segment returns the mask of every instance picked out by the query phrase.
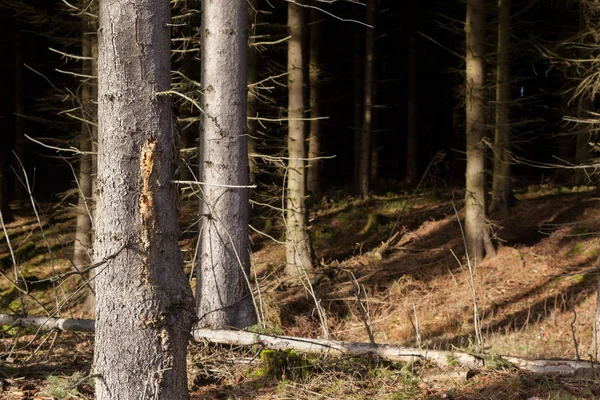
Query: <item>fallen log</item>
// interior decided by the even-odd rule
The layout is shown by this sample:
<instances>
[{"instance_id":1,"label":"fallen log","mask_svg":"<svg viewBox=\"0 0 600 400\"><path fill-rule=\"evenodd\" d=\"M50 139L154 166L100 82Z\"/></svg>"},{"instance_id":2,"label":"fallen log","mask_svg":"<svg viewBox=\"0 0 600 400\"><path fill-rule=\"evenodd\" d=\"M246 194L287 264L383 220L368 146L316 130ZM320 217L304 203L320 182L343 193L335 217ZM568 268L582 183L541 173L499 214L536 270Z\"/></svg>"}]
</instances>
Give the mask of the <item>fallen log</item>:
<instances>
[{"instance_id":1,"label":"fallen log","mask_svg":"<svg viewBox=\"0 0 600 400\"><path fill-rule=\"evenodd\" d=\"M197 342L207 341L213 343L246 346L260 346L268 349L279 350L293 350L304 353L359 357L376 358L394 362L411 362L419 360L429 360L440 366L451 366L458 365L472 369L479 369L486 366L486 359L464 352L420 349L384 344L375 344L284 336L267 335L248 331L196 329L192 331L193 339ZM507 356L495 356L494 363L503 362L525 371L536 373L551 374L595 376L597 370L600 371L600 363L559 359L553 360L544 360ZM0 325L17 326L50 330L94 332L94 320L72 319L62 319L43 317L22 317L0 314Z\"/></svg>"}]
</instances>

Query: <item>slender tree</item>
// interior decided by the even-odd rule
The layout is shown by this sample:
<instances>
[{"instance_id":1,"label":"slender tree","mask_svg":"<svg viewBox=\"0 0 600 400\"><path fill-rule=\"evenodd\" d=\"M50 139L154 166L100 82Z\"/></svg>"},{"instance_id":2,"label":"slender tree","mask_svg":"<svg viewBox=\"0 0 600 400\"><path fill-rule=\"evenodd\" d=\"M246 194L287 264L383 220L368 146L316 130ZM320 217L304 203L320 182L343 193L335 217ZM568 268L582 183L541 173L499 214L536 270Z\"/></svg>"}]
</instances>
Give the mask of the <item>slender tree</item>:
<instances>
[{"instance_id":1,"label":"slender tree","mask_svg":"<svg viewBox=\"0 0 600 400\"><path fill-rule=\"evenodd\" d=\"M195 313L192 292L182 267L178 238L176 186L171 183L174 166L174 120L169 97L159 94L170 89L170 5L168 0L104 0L99 3L98 118L99 128L98 159L98 202L94 254L96 262L105 262L96 270L97 289L94 366L96 399L188 399L186 369L187 342Z\"/></svg>"},{"instance_id":2,"label":"slender tree","mask_svg":"<svg viewBox=\"0 0 600 400\"><path fill-rule=\"evenodd\" d=\"M511 97L510 80L510 26L511 0L498 0L499 17L498 22L498 42L497 55L496 94L494 154L492 198L490 211L496 211L507 212L512 202L512 196L510 158L510 127L509 110Z\"/></svg>"},{"instance_id":3,"label":"slender tree","mask_svg":"<svg viewBox=\"0 0 600 400\"><path fill-rule=\"evenodd\" d=\"M310 101L310 117L311 115L308 153L309 163L307 182L308 189L316 199L321 195L321 184L322 160L318 159L321 155L321 137L320 120L316 118L321 117L320 102L321 67L319 58L320 46L320 29L319 12L316 8L312 8L310 14L310 39L309 62L309 79Z\"/></svg>"},{"instance_id":4,"label":"slender tree","mask_svg":"<svg viewBox=\"0 0 600 400\"><path fill-rule=\"evenodd\" d=\"M409 36L408 43L409 47L408 54L408 83L407 87L408 103L407 118L408 122L407 127L406 156L406 182L410 185L416 185L419 179L418 172L417 109L417 50L416 46L417 28L417 13L416 0L410 0L408 12L408 30Z\"/></svg>"},{"instance_id":5,"label":"slender tree","mask_svg":"<svg viewBox=\"0 0 600 400\"><path fill-rule=\"evenodd\" d=\"M26 172L21 170L21 164L26 167L25 150L25 103L24 76L23 72L24 68L24 53L25 49L23 29L23 24L16 18L15 37L15 93L14 98L15 104L14 155L17 159L12 164L18 176L23 182L22 173ZM17 178L14 193L14 199L20 201L24 201L26 190L22 183Z\"/></svg>"},{"instance_id":6,"label":"slender tree","mask_svg":"<svg viewBox=\"0 0 600 400\"><path fill-rule=\"evenodd\" d=\"M78 196L76 228L73 262L78 271L83 269L91 262L93 240L92 236L93 228L92 214L94 210L93 179L95 167L93 163L97 157L92 157L93 145L97 138L97 85L95 77L97 76L97 18L86 17L83 23L82 48L82 75L91 77L82 82L80 95L82 121L79 142L79 148L83 152L79 157ZM94 293L89 293L88 298L88 311L93 313L95 308L94 301ZM95 2L93 10L98 10Z\"/></svg>"},{"instance_id":7,"label":"slender tree","mask_svg":"<svg viewBox=\"0 0 600 400\"><path fill-rule=\"evenodd\" d=\"M485 19L485 0L468 0L466 16L466 155L467 159L466 168L465 234L468 252L472 260L481 260L486 254L492 256L495 252L487 229L485 203L485 175L484 171L485 151L483 140L485 136L485 105L483 96L485 80L484 63L485 35L484 31Z\"/></svg>"},{"instance_id":8,"label":"slender tree","mask_svg":"<svg viewBox=\"0 0 600 400\"><path fill-rule=\"evenodd\" d=\"M306 186L306 158L304 125L303 58L302 49L305 21L304 7L289 1L288 6L288 26L290 37L288 45L288 149L289 159L287 169L286 235L286 265L285 272L287 276L293 277L302 276L302 270L312 270L312 251L310 237L307 230Z\"/></svg>"},{"instance_id":9,"label":"slender tree","mask_svg":"<svg viewBox=\"0 0 600 400\"><path fill-rule=\"evenodd\" d=\"M365 49L364 90L364 103L360 152L359 175L359 194L362 199L369 197L370 187L371 147L372 125L373 88L374 66L374 56L375 51L374 44L375 14L376 0L367 0L367 24L369 25L366 29Z\"/></svg>"},{"instance_id":10,"label":"slender tree","mask_svg":"<svg viewBox=\"0 0 600 400\"><path fill-rule=\"evenodd\" d=\"M256 323L256 316L248 284L250 268L248 237L249 209L249 173L246 120L247 96L247 5L243 2L217 2L203 1L202 6L202 65L201 72L203 99L203 115L201 119L200 150L200 180L206 183L201 189L201 222L196 295L199 323L202 327L220 328L229 327L244 328Z\"/></svg>"},{"instance_id":11,"label":"slender tree","mask_svg":"<svg viewBox=\"0 0 600 400\"><path fill-rule=\"evenodd\" d=\"M359 193L360 191L360 165L361 149L362 127L362 105L364 99L363 92L363 69L362 67L364 50L364 46L362 38L362 26L355 24L353 30L353 103L353 125L354 133L353 137L354 141L353 154L354 186ZM355 18L358 20L361 16L357 7Z\"/></svg>"}]
</instances>

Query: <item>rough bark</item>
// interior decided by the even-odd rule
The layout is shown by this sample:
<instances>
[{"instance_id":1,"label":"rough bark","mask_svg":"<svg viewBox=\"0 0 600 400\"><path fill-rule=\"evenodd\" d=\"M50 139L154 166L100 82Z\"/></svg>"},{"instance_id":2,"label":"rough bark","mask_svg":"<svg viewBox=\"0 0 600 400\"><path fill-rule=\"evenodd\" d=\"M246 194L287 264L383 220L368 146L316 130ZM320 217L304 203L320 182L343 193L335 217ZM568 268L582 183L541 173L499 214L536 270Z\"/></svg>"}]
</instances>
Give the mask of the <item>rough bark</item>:
<instances>
[{"instance_id":1,"label":"rough bark","mask_svg":"<svg viewBox=\"0 0 600 400\"><path fill-rule=\"evenodd\" d=\"M308 271L312 270L312 251L310 238L307 229L306 186L306 170L305 161L306 157L304 127L303 59L302 44L305 22L305 16L304 7L288 2L288 29L291 37L288 42L288 149L289 159L287 169L286 235L286 263L285 274L290 277L298 277L304 274L303 270Z\"/></svg>"},{"instance_id":2,"label":"rough bark","mask_svg":"<svg viewBox=\"0 0 600 400\"><path fill-rule=\"evenodd\" d=\"M319 55L320 39L320 24L319 19L321 15L317 9L312 8L310 12L310 39L309 62L309 79L310 101L310 117L311 115L308 154L309 162L307 184L308 190L315 198L319 198L321 194L321 182L322 160L318 159L321 155L321 140L320 120L315 118L321 117L320 102L320 82L321 76Z\"/></svg>"},{"instance_id":3,"label":"rough bark","mask_svg":"<svg viewBox=\"0 0 600 400\"><path fill-rule=\"evenodd\" d=\"M375 0L368 0L367 5L367 23L371 27L366 27L365 52L364 97L364 103L361 139L360 146L359 183L359 196L364 199L369 196L370 188L371 146L372 124L373 79L374 49Z\"/></svg>"},{"instance_id":4,"label":"rough bark","mask_svg":"<svg viewBox=\"0 0 600 400\"><path fill-rule=\"evenodd\" d=\"M81 102L82 120L90 122L82 122L79 143L80 151L88 153L79 155L78 197L75 240L74 247L73 264L80 271L90 264L92 257L92 208L92 157L90 153L92 149L92 144L97 137L97 128L94 124L97 120L97 86L94 78L83 82L81 86ZM84 33L82 37L82 56L90 59L82 60L82 75L97 76L97 22L91 20L84 24ZM95 294L91 290L87 297L87 311L93 314L95 307Z\"/></svg>"},{"instance_id":5,"label":"rough bark","mask_svg":"<svg viewBox=\"0 0 600 400\"><path fill-rule=\"evenodd\" d=\"M247 346L259 346L263 348L278 350L294 350L305 353L358 357L377 358L395 362L406 362L410 363L420 360L429 360L441 366L451 366L457 364L464 367L475 369L485 367L486 359L474 355L458 351L429 350L384 344L377 344L282 336L264 335L252 332L242 331L195 329L192 334L195 341L200 342L208 341L214 343ZM497 356L494 362L505 361L522 370L543 374L553 374L587 376L595 376L596 371L600 368L600 364L587 361L580 361L561 359L549 360L507 356ZM59 319L40 317L19 317L0 314L0 325L6 325L39 328L44 330L57 329L63 331L73 331L94 332L94 320Z\"/></svg>"},{"instance_id":6,"label":"rough bark","mask_svg":"<svg viewBox=\"0 0 600 400\"><path fill-rule=\"evenodd\" d=\"M408 97L407 124L406 159L406 169L405 180L410 185L416 185L419 179L418 162L417 119L417 103L418 99L417 92L417 51L416 47L417 27L417 13L416 0L410 0L409 7L408 27L409 33L408 46L409 44L408 57L408 78L407 93Z\"/></svg>"},{"instance_id":7,"label":"rough bark","mask_svg":"<svg viewBox=\"0 0 600 400\"><path fill-rule=\"evenodd\" d=\"M200 144L200 181L208 183L201 187L200 211L201 215L196 294L199 326L215 328L231 327L242 328L255 324L256 320L248 279L250 269L248 235L249 209L249 172L246 123L247 93L247 5L243 2L217 2L203 1L202 6L202 27L203 33L201 74L203 98L203 115L201 119Z\"/></svg>"},{"instance_id":8,"label":"rough bark","mask_svg":"<svg viewBox=\"0 0 600 400\"><path fill-rule=\"evenodd\" d=\"M491 211L507 212L512 202L511 170L510 163L510 130L509 105L511 100L510 77L510 26L511 0L498 0L499 15L498 26L498 35L496 87L496 103L495 108L496 116L494 146L494 154L493 175Z\"/></svg>"},{"instance_id":9,"label":"rough bark","mask_svg":"<svg viewBox=\"0 0 600 400\"><path fill-rule=\"evenodd\" d=\"M188 399L186 371L187 340L195 314L192 293L183 270L178 240L176 187L172 183L175 153L174 123L170 97L157 94L170 89L170 5L168 0L118 0L99 2L98 115L99 122L97 215L94 257L96 262L109 260L96 269L97 302L96 307L96 333L94 363L96 377L95 386L97 399Z\"/></svg>"},{"instance_id":10,"label":"rough bark","mask_svg":"<svg viewBox=\"0 0 600 400\"><path fill-rule=\"evenodd\" d=\"M485 17L485 0L467 0L466 29L466 158L466 194L465 217L465 231L468 254L471 259L475 261L483 259L486 254L491 256L494 252L487 229L485 203L485 176L484 172L485 150L483 140L485 136L485 107L483 95L485 75L484 70L484 59L485 37L484 33Z\"/></svg>"}]
</instances>

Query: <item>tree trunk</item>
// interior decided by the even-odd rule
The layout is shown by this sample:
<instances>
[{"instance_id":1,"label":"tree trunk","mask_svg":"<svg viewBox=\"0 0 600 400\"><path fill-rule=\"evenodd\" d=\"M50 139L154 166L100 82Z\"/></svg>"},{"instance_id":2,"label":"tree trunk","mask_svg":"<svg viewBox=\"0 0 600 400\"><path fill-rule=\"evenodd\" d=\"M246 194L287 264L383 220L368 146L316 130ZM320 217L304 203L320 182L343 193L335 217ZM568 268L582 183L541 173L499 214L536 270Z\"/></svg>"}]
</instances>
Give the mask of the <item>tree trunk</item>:
<instances>
[{"instance_id":1,"label":"tree trunk","mask_svg":"<svg viewBox=\"0 0 600 400\"><path fill-rule=\"evenodd\" d=\"M511 0L498 0L499 15L498 28L498 47L497 52L498 56L496 94L496 116L494 150L493 180L492 199L490 211L498 211L506 213L512 204L512 195L510 163L510 129L509 104L511 100L510 77L510 30Z\"/></svg>"},{"instance_id":2,"label":"tree trunk","mask_svg":"<svg viewBox=\"0 0 600 400\"><path fill-rule=\"evenodd\" d=\"M592 124L586 123L577 123L577 135L575 139L575 164L580 165L584 165L589 164L592 157L590 145L590 141L592 137ZM591 32L585 11L584 5L580 4L579 9L579 33L582 43L589 43L594 41L595 37ZM588 119L594 115L589 112L593 111L593 101L588 97L578 99L577 117L581 120ZM589 174L592 169L577 169L575 173L575 185L582 185L590 182Z\"/></svg>"},{"instance_id":3,"label":"tree trunk","mask_svg":"<svg viewBox=\"0 0 600 400\"><path fill-rule=\"evenodd\" d=\"M250 34L247 58L247 80L249 84L255 83L259 80L258 67L259 55L257 49L253 46L255 30L257 25L258 11L258 0L249 0L248 7L248 25ZM258 174L258 167L257 160L254 156L257 152L256 140L258 136L258 129L259 125L257 120L248 119L247 123L248 131L248 145L250 178L250 182L254 183ZM252 89L248 91L247 102L247 117L256 117L258 100Z\"/></svg>"},{"instance_id":4,"label":"tree trunk","mask_svg":"<svg viewBox=\"0 0 600 400\"><path fill-rule=\"evenodd\" d=\"M14 190L14 200L21 201L25 200L25 195L27 191L23 184L25 179L21 175L27 172L20 167L26 168L25 149L25 122L24 117L25 113L24 84L23 76L24 52L24 38L21 24L16 18L15 57L15 75L14 79L15 85L15 118L14 142L15 155L17 159L13 164L15 171L20 180L16 178Z\"/></svg>"},{"instance_id":5,"label":"tree trunk","mask_svg":"<svg viewBox=\"0 0 600 400\"><path fill-rule=\"evenodd\" d=\"M92 159L91 153L93 141L97 135L97 128L94 124L97 120L97 85L92 79L82 83L81 90L81 100L82 120L90 122L82 122L80 137L80 150L89 154L80 154L79 159L78 195L76 227L73 261L74 266L80 271L90 264L92 257ZM90 59L82 60L82 75L97 76L97 26L96 21L90 21L84 24L84 33L82 37L82 56ZM94 315L95 303L93 289L87 296L86 311Z\"/></svg>"},{"instance_id":6,"label":"tree trunk","mask_svg":"<svg viewBox=\"0 0 600 400\"><path fill-rule=\"evenodd\" d=\"M370 188L370 167L372 124L373 79L374 49L375 10L376 0L368 0L367 5L367 24L371 26L366 28L365 53L364 97L364 109L360 147L359 184L359 191L360 197L364 199L369 196Z\"/></svg>"},{"instance_id":7,"label":"tree trunk","mask_svg":"<svg viewBox=\"0 0 600 400\"><path fill-rule=\"evenodd\" d=\"M249 171L246 128L247 86L247 5L243 2L203 2L202 4L202 27L203 33L201 74L204 111L201 120L200 145L200 181L207 183L201 187L200 211L201 215L196 294L199 326L214 328L232 327L244 328L257 323L249 285L250 264L248 239L249 207Z\"/></svg>"},{"instance_id":8,"label":"tree trunk","mask_svg":"<svg viewBox=\"0 0 600 400\"><path fill-rule=\"evenodd\" d=\"M288 150L289 158L287 170L286 234L286 263L285 274L290 277L301 277L305 271L312 271L312 250L310 238L307 229L307 224L305 160L306 156L304 128L303 57L302 51L303 29L305 25L305 8L291 2L288 5L288 26L290 37L288 44L288 121L289 128L288 137Z\"/></svg>"},{"instance_id":9,"label":"tree trunk","mask_svg":"<svg viewBox=\"0 0 600 400\"><path fill-rule=\"evenodd\" d=\"M106 261L97 270L96 336L94 362L96 378L95 385L97 399L187 399L186 355L189 332L195 316L193 296L183 269L178 241L177 208L177 193L172 181L175 154L174 121L169 97L158 93L170 89L170 5L168 0L100 1L99 17L98 104L99 133L98 154L98 196L95 247L95 262Z\"/></svg>"},{"instance_id":10,"label":"tree trunk","mask_svg":"<svg viewBox=\"0 0 600 400\"><path fill-rule=\"evenodd\" d=\"M320 20L319 22L320 12L313 7L310 12L310 31L309 74L310 96L310 114L311 118L310 127L308 156L309 160L307 183L308 191L311 192L315 199L320 197L321 193L321 183L322 161L317 158L321 156L321 142L320 121L316 118L321 117L320 106L320 96L319 89L321 76L319 55L320 49Z\"/></svg>"},{"instance_id":11,"label":"tree trunk","mask_svg":"<svg viewBox=\"0 0 600 400\"><path fill-rule=\"evenodd\" d=\"M406 156L406 169L405 180L410 185L417 185L419 179L418 160L417 123L417 103L418 99L417 92L417 51L416 47L417 25L417 13L416 0L410 0L408 20L409 38L408 42L409 46L408 55L408 83L407 88L408 92L407 129Z\"/></svg>"},{"instance_id":12,"label":"tree trunk","mask_svg":"<svg viewBox=\"0 0 600 400\"><path fill-rule=\"evenodd\" d=\"M353 157L353 181L356 192L360 194L360 161L361 149L362 127L362 106L364 98L363 93L363 77L362 62L364 51L361 32L362 33L363 27L355 23L353 38L353 97L354 103L353 110L354 124L353 122L354 131L353 140L354 138ZM361 17L358 6L355 17L358 21Z\"/></svg>"},{"instance_id":13,"label":"tree trunk","mask_svg":"<svg viewBox=\"0 0 600 400\"><path fill-rule=\"evenodd\" d=\"M492 256L493 250L487 229L485 205L485 176L484 172L485 150L483 141L485 126L485 106L483 96L485 73L484 75L485 19L484 0L467 0L466 29L466 155L467 159L466 176L465 231L468 255L474 261L483 259L486 254Z\"/></svg>"}]
</instances>

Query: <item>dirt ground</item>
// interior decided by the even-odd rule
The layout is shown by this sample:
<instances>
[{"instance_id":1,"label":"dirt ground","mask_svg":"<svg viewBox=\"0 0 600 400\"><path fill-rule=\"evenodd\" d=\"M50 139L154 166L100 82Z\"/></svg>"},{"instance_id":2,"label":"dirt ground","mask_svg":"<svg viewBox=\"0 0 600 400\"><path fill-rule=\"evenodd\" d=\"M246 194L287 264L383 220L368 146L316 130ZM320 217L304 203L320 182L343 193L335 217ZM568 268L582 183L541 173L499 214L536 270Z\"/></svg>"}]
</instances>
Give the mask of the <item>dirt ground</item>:
<instances>
[{"instance_id":1,"label":"dirt ground","mask_svg":"<svg viewBox=\"0 0 600 400\"><path fill-rule=\"evenodd\" d=\"M479 352L474 325L474 307L476 303L486 354L589 360L594 351L592 344L599 249L600 201L593 188L538 186L517 195L518 202L508 215L491 215L490 223L499 254L469 268L459 224L462 194L425 192L414 196L382 195L366 201L332 196L319 201L309 222L318 262L319 281L314 286L314 296L280 276L285 257L283 246L273 241L284 238L276 216L265 213L253 221L253 226L265 234L252 233L254 292L260 299L260 315L273 331L295 336L323 337L325 330L316 314L316 301L320 302L326 316L328 336L333 339L369 342L368 327L377 342L438 349L461 349L468 352ZM418 399L590 399L600 396L600 380L595 377L581 378L531 375L504 365L476 372L455 368L447 370L428 364L403 365L374 360L337 359L291 354L275 356L284 360L269 368L259 349L242 349L197 343L190 350L190 386L193 399ZM17 220L6 227L21 275L28 282L29 295L21 297L10 281L14 279L14 269L4 232L0 236L0 299L3 313L14 313L25 307L31 316L57 312L62 317L86 317L84 281L76 274L57 284L35 282L70 270L74 219L68 208L51 205L41 225L29 210L16 210ZM27 331L5 326L0 341L1 398L93 398L93 386L88 376L93 354L93 336L88 334ZM181 206L182 244L189 272L194 246L194 203ZM380 257L376 250L397 232L389 252Z\"/></svg>"}]
</instances>

